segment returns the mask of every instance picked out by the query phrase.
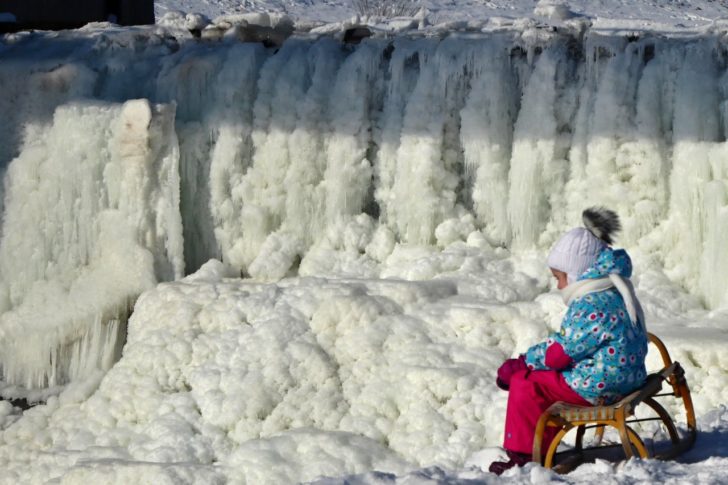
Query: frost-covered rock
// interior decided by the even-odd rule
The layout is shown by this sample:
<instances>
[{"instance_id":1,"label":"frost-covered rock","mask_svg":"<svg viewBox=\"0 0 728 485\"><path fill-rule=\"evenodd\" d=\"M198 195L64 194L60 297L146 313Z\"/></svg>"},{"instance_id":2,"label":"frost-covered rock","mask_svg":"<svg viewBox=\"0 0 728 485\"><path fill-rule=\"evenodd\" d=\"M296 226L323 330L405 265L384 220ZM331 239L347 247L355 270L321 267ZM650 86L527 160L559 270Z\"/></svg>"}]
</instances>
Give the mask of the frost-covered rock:
<instances>
[{"instance_id":1,"label":"frost-covered rock","mask_svg":"<svg viewBox=\"0 0 728 485\"><path fill-rule=\"evenodd\" d=\"M183 12L175 10L164 12L164 14L161 17L157 19L157 25L169 28L174 28L181 29L185 28L185 24L186 14Z\"/></svg>"},{"instance_id":2,"label":"frost-covered rock","mask_svg":"<svg viewBox=\"0 0 728 485\"><path fill-rule=\"evenodd\" d=\"M232 25L254 25L262 27L266 27L281 31L292 32L294 28L294 20L289 16L284 14L264 12L250 12L252 13L232 14L216 17L213 21L214 24L219 25L225 24Z\"/></svg>"},{"instance_id":3,"label":"frost-covered rock","mask_svg":"<svg viewBox=\"0 0 728 485\"><path fill-rule=\"evenodd\" d=\"M204 28L210 24L210 20L205 16L201 14L197 13L188 13L185 17L185 22L184 27L188 30L200 30Z\"/></svg>"},{"instance_id":4,"label":"frost-covered rock","mask_svg":"<svg viewBox=\"0 0 728 485\"><path fill-rule=\"evenodd\" d=\"M570 9L568 4L562 0L539 0L534 9L534 15L554 20L566 20L576 16Z\"/></svg>"}]
</instances>

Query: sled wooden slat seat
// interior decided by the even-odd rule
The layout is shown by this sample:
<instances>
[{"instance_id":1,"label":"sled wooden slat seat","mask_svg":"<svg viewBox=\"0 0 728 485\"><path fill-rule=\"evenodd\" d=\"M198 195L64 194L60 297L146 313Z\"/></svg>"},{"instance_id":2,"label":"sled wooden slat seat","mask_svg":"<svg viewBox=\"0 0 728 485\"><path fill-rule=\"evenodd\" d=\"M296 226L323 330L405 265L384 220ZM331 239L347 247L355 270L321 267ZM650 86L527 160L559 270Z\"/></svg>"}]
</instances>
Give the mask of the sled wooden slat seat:
<instances>
[{"instance_id":1,"label":"sled wooden slat seat","mask_svg":"<svg viewBox=\"0 0 728 485\"><path fill-rule=\"evenodd\" d=\"M587 406L583 407L559 402L551 406L548 411L551 415L555 415L568 422L590 422L602 420L614 420L619 408L624 407L626 410L635 409L638 404L647 398L657 394L662 388L662 380L669 378L678 363L673 363L672 365L660 372L648 376L646 384L638 390L630 394L617 403L606 406Z\"/></svg>"},{"instance_id":2,"label":"sled wooden slat seat","mask_svg":"<svg viewBox=\"0 0 728 485\"><path fill-rule=\"evenodd\" d=\"M647 377L645 384L615 404L604 406L580 406L557 402L544 411L539 420L535 431L533 449L533 461L540 462L547 468L554 467L557 448L566 434L573 429L577 429L574 449L571 454L583 455L583 440L586 429L595 428L595 444L588 449L592 450L604 447L601 443L606 426L610 426L618 431L623 451L626 458L636 455L642 458L670 459L692 447L697 435L694 410L688 386L682 368L678 362L673 362L664 344L655 335L648 333L650 343L658 349L663 362L663 368ZM666 452L651 455L644 442L630 424L637 422L660 420L670 436L671 446ZM684 436L680 436L672 416L658 401L668 397L682 400L685 412L687 430ZM547 427L560 428L547 451L542 453L543 434ZM638 419L634 417L635 411L639 405L651 407L655 417ZM671 386L669 392L661 393L665 381ZM569 471L567 467L560 471Z\"/></svg>"}]
</instances>

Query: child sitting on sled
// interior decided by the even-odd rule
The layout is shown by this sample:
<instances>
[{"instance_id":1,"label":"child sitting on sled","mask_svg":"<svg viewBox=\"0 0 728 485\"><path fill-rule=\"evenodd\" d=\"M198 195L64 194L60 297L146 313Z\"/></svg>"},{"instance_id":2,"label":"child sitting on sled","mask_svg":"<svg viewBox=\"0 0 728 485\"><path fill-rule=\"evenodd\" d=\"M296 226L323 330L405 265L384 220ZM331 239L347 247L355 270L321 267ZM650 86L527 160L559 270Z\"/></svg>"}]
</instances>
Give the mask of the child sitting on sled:
<instances>
[{"instance_id":1,"label":"child sitting on sled","mask_svg":"<svg viewBox=\"0 0 728 485\"><path fill-rule=\"evenodd\" d=\"M610 247L614 235L622 227L614 211L599 208L584 210L583 217L586 228L576 228L563 235L549 253L548 263L568 308L559 332L550 335L547 341L537 344L517 358L506 360L497 372L497 386L509 391L503 445L510 461L494 461L488 470L499 475L513 466L522 466L531 460L535 426L542 412L557 401L586 406L612 404L644 384L646 377L645 361L648 339L642 311L629 279L632 272L631 260L624 250L615 250ZM546 428L543 439L543 449L547 450L557 431L556 428Z\"/></svg>"}]
</instances>

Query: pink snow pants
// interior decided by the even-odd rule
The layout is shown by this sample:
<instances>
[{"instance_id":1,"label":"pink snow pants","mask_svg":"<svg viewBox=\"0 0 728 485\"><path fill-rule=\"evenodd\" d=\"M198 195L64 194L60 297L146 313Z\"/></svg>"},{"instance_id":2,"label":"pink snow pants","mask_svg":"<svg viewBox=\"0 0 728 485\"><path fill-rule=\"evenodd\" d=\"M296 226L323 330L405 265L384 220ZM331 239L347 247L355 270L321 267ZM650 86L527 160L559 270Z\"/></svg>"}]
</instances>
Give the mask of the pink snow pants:
<instances>
[{"instance_id":1,"label":"pink snow pants","mask_svg":"<svg viewBox=\"0 0 728 485\"><path fill-rule=\"evenodd\" d=\"M535 428L541 414L552 404L558 401L587 406L591 404L568 386L560 372L553 370L544 370L530 371L522 370L514 373L511 379L507 407L503 448L511 451L528 454L532 453ZM552 427L547 427L544 433L542 449L545 453L559 429Z\"/></svg>"}]
</instances>

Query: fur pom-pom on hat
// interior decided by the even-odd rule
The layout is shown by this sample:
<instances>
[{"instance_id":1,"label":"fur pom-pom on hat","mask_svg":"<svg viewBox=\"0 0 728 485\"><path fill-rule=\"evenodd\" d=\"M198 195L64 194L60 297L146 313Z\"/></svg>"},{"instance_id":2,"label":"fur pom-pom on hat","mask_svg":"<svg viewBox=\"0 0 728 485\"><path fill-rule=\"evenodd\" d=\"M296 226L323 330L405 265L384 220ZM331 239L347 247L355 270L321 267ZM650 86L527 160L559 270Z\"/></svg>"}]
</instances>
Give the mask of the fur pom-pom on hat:
<instances>
[{"instance_id":1,"label":"fur pom-pom on hat","mask_svg":"<svg viewBox=\"0 0 728 485\"><path fill-rule=\"evenodd\" d=\"M549 267L567 273L569 284L572 283L594 263L602 250L613 243L615 234L621 230L621 224L618 216L614 211L601 207L593 207L583 210L582 217L585 227L575 228L563 235L552 248L547 261Z\"/></svg>"},{"instance_id":2,"label":"fur pom-pom on hat","mask_svg":"<svg viewBox=\"0 0 728 485\"><path fill-rule=\"evenodd\" d=\"M610 245L614 242L613 236L621 230L621 223L617 214L612 210L601 207L592 207L583 211L582 216L583 223L588 230L598 238Z\"/></svg>"}]
</instances>

